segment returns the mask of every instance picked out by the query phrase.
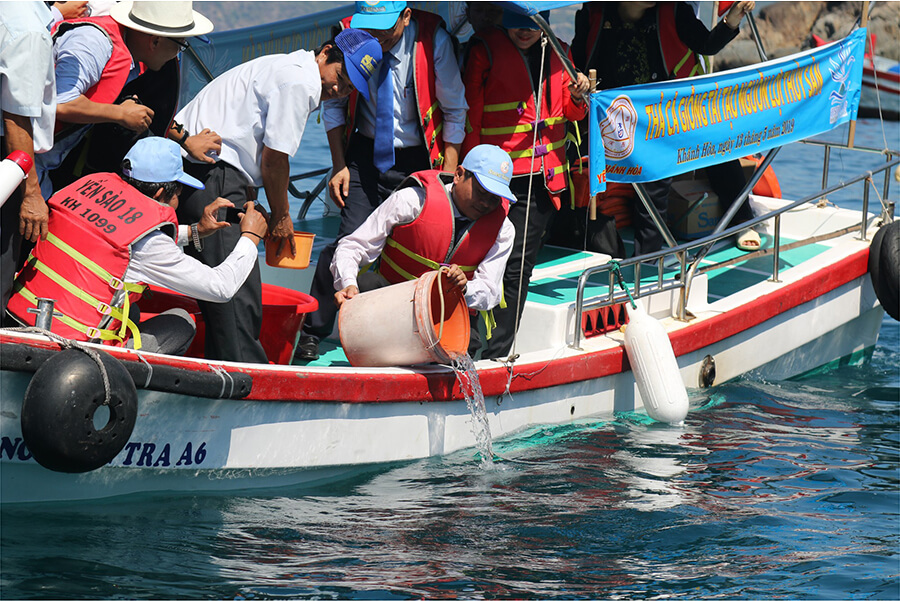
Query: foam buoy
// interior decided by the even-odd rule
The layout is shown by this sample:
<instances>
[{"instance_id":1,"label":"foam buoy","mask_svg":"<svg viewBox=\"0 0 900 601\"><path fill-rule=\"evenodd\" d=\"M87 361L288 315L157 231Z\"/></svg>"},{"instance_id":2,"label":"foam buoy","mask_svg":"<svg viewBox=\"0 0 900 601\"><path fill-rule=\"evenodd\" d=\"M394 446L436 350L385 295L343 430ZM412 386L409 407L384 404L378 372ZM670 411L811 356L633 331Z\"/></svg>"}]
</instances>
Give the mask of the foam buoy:
<instances>
[{"instance_id":1,"label":"foam buoy","mask_svg":"<svg viewBox=\"0 0 900 601\"><path fill-rule=\"evenodd\" d=\"M17 150L9 154L0 164L0 207L4 206L3 205L15 189L25 180L33 165L33 160L27 153Z\"/></svg>"},{"instance_id":2,"label":"foam buoy","mask_svg":"<svg viewBox=\"0 0 900 601\"><path fill-rule=\"evenodd\" d=\"M636 309L630 303L626 303L629 322L625 330L625 349L647 414L656 421L672 424L680 424L688 413L688 397L668 335L661 323L646 313L639 301L635 301Z\"/></svg>"},{"instance_id":3,"label":"foam buoy","mask_svg":"<svg viewBox=\"0 0 900 601\"><path fill-rule=\"evenodd\" d=\"M22 406L21 423L24 442L39 464L51 470L70 473L79 473L94 470L108 463L124 448L132 433L137 415L137 393L133 381L125 367L105 352L97 351L105 368L110 388L110 400L106 409L100 410L107 397L99 365L87 354L78 350L65 350L48 359L35 373L26 390ZM98 418L102 425L98 428L94 420L99 410Z\"/></svg>"},{"instance_id":4,"label":"foam buoy","mask_svg":"<svg viewBox=\"0 0 900 601\"><path fill-rule=\"evenodd\" d=\"M900 320L900 221L895 221L880 228L873 238L868 259L868 269L877 298L887 313L895 320Z\"/></svg>"}]
</instances>

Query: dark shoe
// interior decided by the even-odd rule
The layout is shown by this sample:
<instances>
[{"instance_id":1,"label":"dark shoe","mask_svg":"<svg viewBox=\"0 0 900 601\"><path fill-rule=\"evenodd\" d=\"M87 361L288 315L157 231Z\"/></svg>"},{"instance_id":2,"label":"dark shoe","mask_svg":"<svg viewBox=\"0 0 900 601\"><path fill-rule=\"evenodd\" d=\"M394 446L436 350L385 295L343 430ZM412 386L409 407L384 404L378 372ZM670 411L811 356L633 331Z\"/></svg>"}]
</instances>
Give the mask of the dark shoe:
<instances>
[{"instance_id":1,"label":"dark shoe","mask_svg":"<svg viewBox=\"0 0 900 601\"><path fill-rule=\"evenodd\" d=\"M312 361L319 358L319 352L318 347L319 343L319 339L314 336L306 335L301 335L298 342L295 352L295 360L308 361Z\"/></svg>"}]
</instances>

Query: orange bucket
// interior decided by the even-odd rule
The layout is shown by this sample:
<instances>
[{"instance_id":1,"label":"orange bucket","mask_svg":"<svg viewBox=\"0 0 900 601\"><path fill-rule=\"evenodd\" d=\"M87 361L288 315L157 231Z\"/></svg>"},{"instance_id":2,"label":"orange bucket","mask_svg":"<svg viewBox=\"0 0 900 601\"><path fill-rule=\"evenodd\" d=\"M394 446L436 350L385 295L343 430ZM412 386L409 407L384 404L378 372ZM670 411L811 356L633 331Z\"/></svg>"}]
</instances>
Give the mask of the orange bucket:
<instances>
[{"instance_id":1,"label":"orange bucket","mask_svg":"<svg viewBox=\"0 0 900 601\"><path fill-rule=\"evenodd\" d=\"M266 238L265 242L266 258L266 264L273 267L296 269L304 269L309 266L313 242L316 234L294 231L294 238L296 249L296 254L292 258L289 244L284 245L280 254L277 252L278 248L279 240L272 238Z\"/></svg>"},{"instance_id":2,"label":"orange bucket","mask_svg":"<svg viewBox=\"0 0 900 601\"><path fill-rule=\"evenodd\" d=\"M461 290L451 287L439 270L423 274L419 279L380 288L360 294L343 304L339 313L339 330L342 347L351 365L355 367L380 367L413 365L432 362L449 364L455 356L467 353L470 334L469 312Z\"/></svg>"}]
</instances>

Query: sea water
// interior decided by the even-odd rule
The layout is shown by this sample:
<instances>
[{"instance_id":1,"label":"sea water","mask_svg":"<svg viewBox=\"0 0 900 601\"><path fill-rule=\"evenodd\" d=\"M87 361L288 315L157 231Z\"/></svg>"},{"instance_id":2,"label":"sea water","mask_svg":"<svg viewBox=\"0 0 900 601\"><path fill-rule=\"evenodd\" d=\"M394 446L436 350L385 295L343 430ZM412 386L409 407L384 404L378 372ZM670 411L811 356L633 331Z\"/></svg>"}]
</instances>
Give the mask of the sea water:
<instances>
[{"instance_id":1,"label":"sea water","mask_svg":"<svg viewBox=\"0 0 900 601\"><path fill-rule=\"evenodd\" d=\"M793 381L769 381L751 374L691 397L692 409L681 429L657 424L638 414L622 414L609 421L585 420L571 425L535 428L492 443L501 469L485 469L477 450L387 466L327 487L238 494L137 496L101 501L0 508L0 598L136 598L324 599L531 598L899 599L900 590L900 325L887 317L870 359L858 365L843 365ZM781 152L774 165L784 190L803 196L819 188L822 149L792 145ZM834 151L830 184L870 168L873 156ZM294 172L319 166L327 146L308 142L316 129L312 121ZM856 144L883 147L881 128L873 121L860 121ZM859 207L861 186L832 197L838 203ZM887 128L888 147L900 148L897 124ZM891 200L897 201L900 184L892 182Z\"/></svg>"}]
</instances>

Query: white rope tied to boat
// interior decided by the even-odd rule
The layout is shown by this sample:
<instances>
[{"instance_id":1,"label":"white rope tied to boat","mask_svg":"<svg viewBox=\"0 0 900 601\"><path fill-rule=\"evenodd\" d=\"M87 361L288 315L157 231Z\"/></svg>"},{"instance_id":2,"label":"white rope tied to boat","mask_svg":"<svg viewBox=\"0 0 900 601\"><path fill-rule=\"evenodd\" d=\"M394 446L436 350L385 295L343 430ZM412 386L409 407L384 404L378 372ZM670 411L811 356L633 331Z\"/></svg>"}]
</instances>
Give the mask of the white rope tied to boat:
<instances>
[{"instance_id":1,"label":"white rope tied to boat","mask_svg":"<svg viewBox=\"0 0 900 601\"><path fill-rule=\"evenodd\" d=\"M143 362L147 366L148 370L147 378L145 383L144 388L149 388L152 379L153 369L152 365L144 358L142 353L136 351L135 353L139 360Z\"/></svg>"},{"instance_id":2,"label":"white rope tied to boat","mask_svg":"<svg viewBox=\"0 0 900 601\"><path fill-rule=\"evenodd\" d=\"M519 278L516 299L516 305L513 309L516 313L513 343L507 361L514 362L517 357L516 350L517 338L521 315L519 311L519 304L521 300L524 271L525 256L527 248L527 236L523 233ZM548 39L544 33L541 37L541 62L537 93L535 97L535 124L541 120L541 105L543 98L544 69ZM525 232L527 232L527 228L530 218L530 213L534 176L534 166L536 157L534 150L537 146L539 128L535 126L534 129L530 170L527 196L526 201Z\"/></svg>"},{"instance_id":3,"label":"white rope tied to boat","mask_svg":"<svg viewBox=\"0 0 900 601\"><path fill-rule=\"evenodd\" d=\"M111 398L111 389L107 372L105 367L98 352L74 340L69 339L47 330L32 326L20 327L9 328L9 330L43 335L60 345L62 348L79 350L89 356L99 367L104 387L104 393L105 395L103 405L109 406Z\"/></svg>"},{"instance_id":4,"label":"white rope tied to boat","mask_svg":"<svg viewBox=\"0 0 900 601\"><path fill-rule=\"evenodd\" d=\"M234 391L234 380L231 374L221 367L214 364L209 364L210 369L222 379L222 388L218 398L231 398ZM226 397L225 390L226 385L230 385L230 389Z\"/></svg>"}]
</instances>

